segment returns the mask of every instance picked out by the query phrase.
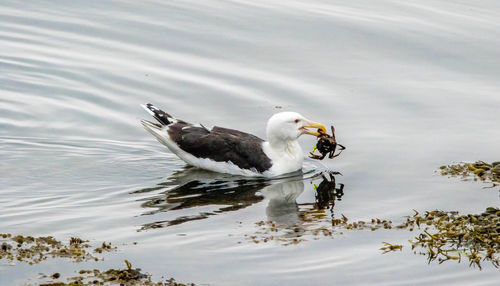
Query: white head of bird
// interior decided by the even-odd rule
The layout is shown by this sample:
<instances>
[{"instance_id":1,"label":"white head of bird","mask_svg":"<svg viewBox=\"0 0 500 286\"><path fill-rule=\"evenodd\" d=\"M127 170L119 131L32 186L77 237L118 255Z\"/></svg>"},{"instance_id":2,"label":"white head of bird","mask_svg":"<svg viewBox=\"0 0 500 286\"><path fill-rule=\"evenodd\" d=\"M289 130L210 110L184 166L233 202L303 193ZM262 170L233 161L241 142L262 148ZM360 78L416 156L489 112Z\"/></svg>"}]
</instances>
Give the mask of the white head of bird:
<instances>
[{"instance_id":1,"label":"white head of bird","mask_svg":"<svg viewBox=\"0 0 500 286\"><path fill-rule=\"evenodd\" d=\"M315 136L319 136L321 134L316 129L320 129L322 133L326 133L326 129L324 125L310 120L298 113L294 112L281 112L274 115L268 120L266 134L267 132L267 139L273 149L288 148L285 146L293 143L303 134L307 134ZM312 130L307 128L315 128Z\"/></svg>"}]
</instances>

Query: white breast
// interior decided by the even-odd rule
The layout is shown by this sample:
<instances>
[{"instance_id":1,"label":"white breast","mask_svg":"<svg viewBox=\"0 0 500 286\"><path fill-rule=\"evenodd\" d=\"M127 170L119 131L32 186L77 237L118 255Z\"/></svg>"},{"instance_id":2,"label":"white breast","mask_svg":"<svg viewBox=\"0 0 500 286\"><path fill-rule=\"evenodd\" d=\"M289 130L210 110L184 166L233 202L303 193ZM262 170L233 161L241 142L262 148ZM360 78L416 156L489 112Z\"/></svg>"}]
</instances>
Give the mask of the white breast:
<instances>
[{"instance_id":1,"label":"white breast","mask_svg":"<svg viewBox=\"0 0 500 286\"><path fill-rule=\"evenodd\" d=\"M282 174L294 172L301 169L302 167L304 157L302 149L297 141L291 141L287 143L285 148L276 150L270 146L269 142L263 142L263 150L266 155L272 160L272 166L268 172L273 176L282 175Z\"/></svg>"}]
</instances>

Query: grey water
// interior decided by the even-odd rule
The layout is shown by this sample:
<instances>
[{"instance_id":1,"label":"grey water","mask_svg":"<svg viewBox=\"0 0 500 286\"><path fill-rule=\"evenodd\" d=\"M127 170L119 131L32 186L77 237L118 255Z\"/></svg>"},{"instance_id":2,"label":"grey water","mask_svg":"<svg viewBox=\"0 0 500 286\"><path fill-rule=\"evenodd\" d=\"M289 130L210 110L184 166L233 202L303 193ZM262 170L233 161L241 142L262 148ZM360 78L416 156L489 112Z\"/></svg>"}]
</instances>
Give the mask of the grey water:
<instances>
[{"instance_id":1,"label":"grey water","mask_svg":"<svg viewBox=\"0 0 500 286\"><path fill-rule=\"evenodd\" d=\"M344 184L343 195L324 216L347 216L350 220L387 219L397 223L415 211L441 210L475 214L500 205L498 190L485 189L485 184L440 176L436 171L440 165L479 160L500 161L500 3L496 1L362 1L281 1L277 0L177 1L79 1L0 1L0 232L39 236L50 235L63 240L75 235L96 242L111 241L121 249L90 268L121 268L125 258L152 275L153 280L163 277L204 285L334 285L357 284L382 285L497 285L499 270L485 263L481 270L465 262L428 263L424 255L415 255L407 244L416 234L401 230L349 231L331 236L314 235L314 227L331 227L325 219L305 220L317 202L314 186L321 183L321 170L337 171L336 184ZM186 121L237 129L265 137L265 122L273 113L289 109L328 126L334 123L338 140L348 148L338 158L321 161L307 160L304 174L273 180L254 180L191 169L141 128L140 119L149 117L138 104L149 102ZM0 263L0 285L36 284L39 273L59 272L69 276L83 266L58 258L36 265ZM254 242L252 236L262 236L259 221L276 223L283 233L282 241ZM403 251L384 254L379 250L383 241L404 245ZM312 150L314 138L300 138L304 151ZM300 237L301 242L286 244Z\"/></svg>"}]
</instances>

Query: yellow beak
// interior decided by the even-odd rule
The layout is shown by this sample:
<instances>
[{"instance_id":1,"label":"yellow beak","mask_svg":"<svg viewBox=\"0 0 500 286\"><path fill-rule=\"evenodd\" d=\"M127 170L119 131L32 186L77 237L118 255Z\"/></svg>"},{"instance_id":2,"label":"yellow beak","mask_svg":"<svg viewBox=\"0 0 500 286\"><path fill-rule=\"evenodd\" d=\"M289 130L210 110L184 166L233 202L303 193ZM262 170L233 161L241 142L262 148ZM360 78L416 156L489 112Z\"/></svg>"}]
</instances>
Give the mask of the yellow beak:
<instances>
[{"instance_id":1,"label":"yellow beak","mask_svg":"<svg viewBox=\"0 0 500 286\"><path fill-rule=\"evenodd\" d=\"M320 123L312 121L307 121L307 124L309 125L306 125L300 128L300 129L304 135L305 134L313 135L317 137L321 135L322 134L326 133L326 129L324 125ZM307 129L308 128L313 128L317 129L315 131Z\"/></svg>"}]
</instances>

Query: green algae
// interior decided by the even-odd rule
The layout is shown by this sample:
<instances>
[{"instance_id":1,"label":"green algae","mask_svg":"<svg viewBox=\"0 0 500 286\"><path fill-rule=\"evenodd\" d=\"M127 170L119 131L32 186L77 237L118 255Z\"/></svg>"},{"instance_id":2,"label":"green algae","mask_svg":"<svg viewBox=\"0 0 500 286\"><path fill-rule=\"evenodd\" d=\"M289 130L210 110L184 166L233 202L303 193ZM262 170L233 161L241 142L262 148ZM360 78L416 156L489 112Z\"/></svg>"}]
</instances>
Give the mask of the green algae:
<instances>
[{"instance_id":1,"label":"green algae","mask_svg":"<svg viewBox=\"0 0 500 286\"><path fill-rule=\"evenodd\" d=\"M95 252L102 253L103 250L109 251L113 249L110 244L103 242L102 247L98 248L93 251L87 241L79 238L73 237L66 243L56 240L53 236L39 237L6 234L2 233L0 236L0 260L4 259L10 262L25 262L31 265L39 263L49 258L68 258L74 262L79 262L92 260L96 261L100 259L94 255Z\"/></svg>"}]
</instances>

